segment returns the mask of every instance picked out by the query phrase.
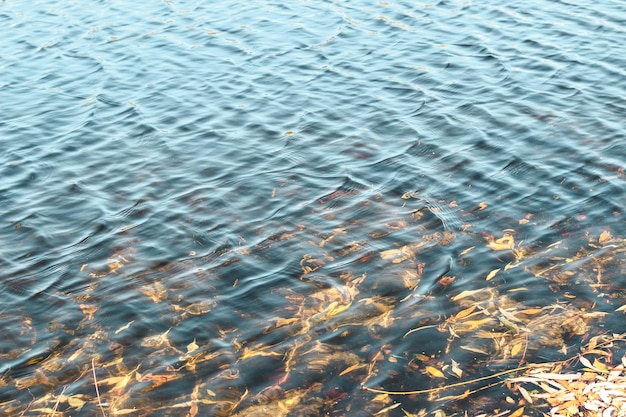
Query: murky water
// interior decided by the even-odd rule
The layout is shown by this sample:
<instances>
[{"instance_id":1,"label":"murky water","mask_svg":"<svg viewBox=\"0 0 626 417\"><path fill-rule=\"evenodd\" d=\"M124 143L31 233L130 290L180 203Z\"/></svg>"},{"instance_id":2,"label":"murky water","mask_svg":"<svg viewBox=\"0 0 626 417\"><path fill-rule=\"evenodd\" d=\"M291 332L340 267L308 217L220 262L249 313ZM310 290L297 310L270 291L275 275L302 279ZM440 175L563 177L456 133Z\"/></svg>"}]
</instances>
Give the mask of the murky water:
<instances>
[{"instance_id":1,"label":"murky water","mask_svg":"<svg viewBox=\"0 0 626 417\"><path fill-rule=\"evenodd\" d=\"M429 389L537 361L570 356L592 334L626 332L618 307L625 303L625 179L626 51L622 1L601 1L586 5L563 1L502 2L228 1L4 1L0 5L0 198L3 222L0 231L1 356L0 405L7 415L370 415L404 416L501 409L506 390L483 391L469 403L417 395L378 395L362 388L402 391Z\"/></svg>"}]
</instances>

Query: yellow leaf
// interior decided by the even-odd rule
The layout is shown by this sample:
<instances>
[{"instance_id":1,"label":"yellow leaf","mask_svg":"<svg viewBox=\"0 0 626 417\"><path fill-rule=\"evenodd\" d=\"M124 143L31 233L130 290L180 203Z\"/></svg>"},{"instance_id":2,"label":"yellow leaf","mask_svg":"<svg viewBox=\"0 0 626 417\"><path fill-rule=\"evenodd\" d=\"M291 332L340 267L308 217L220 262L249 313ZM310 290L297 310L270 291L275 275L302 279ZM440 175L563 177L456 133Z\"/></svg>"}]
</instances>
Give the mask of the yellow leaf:
<instances>
[{"instance_id":1,"label":"yellow leaf","mask_svg":"<svg viewBox=\"0 0 626 417\"><path fill-rule=\"evenodd\" d=\"M611 231L605 230L600 235L599 240L598 240L600 244L603 244L611 240L612 236L610 232Z\"/></svg>"},{"instance_id":2,"label":"yellow leaf","mask_svg":"<svg viewBox=\"0 0 626 417\"><path fill-rule=\"evenodd\" d=\"M362 366L362 365L357 363L347 368L341 372L340 372L339 376L342 376L355 370Z\"/></svg>"},{"instance_id":3,"label":"yellow leaf","mask_svg":"<svg viewBox=\"0 0 626 417\"><path fill-rule=\"evenodd\" d=\"M191 353L197 350L199 347L196 342L196 340L194 337L194 341L187 345L187 353Z\"/></svg>"},{"instance_id":4,"label":"yellow leaf","mask_svg":"<svg viewBox=\"0 0 626 417\"><path fill-rule=\"evenodd\" d=\"M465 290L460 293L457 295L452 297L451 300L453 301L457 301L480 293L484 291L481 289L477 289L479 290Z\"/></svg>"},{"instance_id":5,"label":"yellow leaf","mask_svg":"<svg viewBox=\"0 0 626 417\"><path fill-rule=\"evenodd\" d=\"M486 280L489 281L494 278L497 273L502 269L500 268L498 268L493 270L487 275Z\"/></svg>"},{"instance_id":6,"label":"yellow leaf","mask_svg":"<svg viewBox=\"0 0 626 417\"><path fill-rule=\"evenodd\" d=\"M388 394L378 394L370 401L374 402L378 402L387 403L390 401L390 398Z\"/></svg>"},{"instance_id":7,"label":"yellow leaf","mask_svg":"<svg viewBox=\"0 0 626 417\"><path fill-rule=\"evenodd\" d=\"M604 373L608 373L608 368L605 364L601 362L596 359L594 359L593 366L596 369Z\"/></svg>"},{"instance_id":8,"label":"yellow leaf","mask_svg":"<svg viewBox=\"0 0 626 417\"><path fill-rule=\"evenodd\" d=\"M516 411L509 415L509 417L521 417L524 413L524 407L522 407L516 410Z\"/></svg>"},{"instance_id":9,"label":"yellow leaf","mask_svg":"<svg viewBox=\"0 0 626 417\"><path fill-rule=\"evenodd\" d=\"M510 250L514 248L514 238L512 234L508 233L504 233L503 237L498 239L491 237L485 238L488 242L488 247L495 251Z\"/></svg>"},{"instance_id":10,"label":"yellow leaf","mask_svg":"<svg viewBox=\"0 0 626 417\"><path fill-rule=\"evenodd\" d=\"M468 316L475 310L477 306L476 305L472 305L472 306L463 310L456 314L455 319L455 320L459 320L460 319Z\"/></svg>"},{"instance_id":11,"label":"yellow leaf","mask_svg":"<svg viewBox=\"0 0 626 417\"><path fill-rule=\"evenodd\" d=\"M445 376L442 371L432 366L426 366L425 370L431 377L440 378L445 378Z\"/></svg>"},{"instance_id":12,"label":"yellow leaf","mask_svg":"<svg viewBox=\"0 0 626 417\"><path fill-rule=\"evenodd\" d=\"M523 346L523 344L524 343L520 342L516 344L511 348L511 354L512 356L516 356L521 350Z\"/></svg>"},{"instance_id":13,"label":"yellow leaf","mask_svg":"<svg viewBox=\"0 0 626 417\"><path fill-rule=\"evenodd\" d=\"M117 409L114 411L114 415L124 415L136 413L139 411L136 409Z\"/></svg>"},{"instance_id":14,"label":"yellow leaf","mask_svg":"<svg viewBox=\"0 0 626 417\"><path fill-rule=\"evenodd\" d=\"M534 315L542 312L544 310L541 308L530 308L528 309L521 310L518 312L524 314L529 315Z\"/></svg>"},{"instance_id":15,"label":"yellow leaf","mask_svg":"<svg viewBox=\"0 0 626 417\"><path fill-rule=\"evenodd\" d=\"M462 256L468 253L476 247L474 246L472 246L462 251L459 255L460 256Z\"/></svg>"},{"instance_id":16,"label":"yellow leaf","mask_svg":"<svg viewBox=\"0 0 626 417\"><path fill-rule=\"evenodd\" d=\"M70 407L79 409L83 407L85 403L85 401L81 400L81 399L74 396L70 397L68 397L68 404Z\"/></svg>"},{"instance_id":17,"label":"yellow leaf","mask_svg":"<svg viewBox=\"0 0 626 417\"><path fill-rule=\"evenodd\" d=\"M463 333L470 332L479 328L489 323L493 323L493 318L489 317L483 319L471 321L463 322L454 327L454 330L458 333Z\"/></svg>"}]
</instances>

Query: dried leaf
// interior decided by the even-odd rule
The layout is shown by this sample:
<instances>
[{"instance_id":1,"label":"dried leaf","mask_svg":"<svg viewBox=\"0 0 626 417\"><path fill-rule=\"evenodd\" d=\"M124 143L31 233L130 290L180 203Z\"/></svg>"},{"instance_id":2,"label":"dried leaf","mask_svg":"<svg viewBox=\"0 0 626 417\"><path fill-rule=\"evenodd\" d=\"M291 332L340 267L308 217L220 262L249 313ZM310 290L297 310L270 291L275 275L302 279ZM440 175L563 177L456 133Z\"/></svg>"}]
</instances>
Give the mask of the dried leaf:
<instances>
[{"instance_id":1,"label":"dried leaf","mask_svg":"<svg viewBox=\"0 0 626 417\"><path fill-rule=\"evenodd\" d=\"M382 409L372 415L376 415L385 413L400 406L401 404L402 403L397 403Z\"/></svg>"},{"instance_id":2,"label":"dried leaf","mask_svg":"<svg viewBox=\"0 0 626 417\"><path fill-rule=\"evenodd\" d=\"M196 340L194 337L194 341L188 344L187 347L187 353L191 353L195 351L199 348L199 346L196 342Z\"/></svg>"},{"instance_id":3,"label":"dried leaf","mask_svg":"<svg viewBox=\"0 0 626 417\"><path fill-rule=\"evenodd\" d=\"M392 400L388 394L378 394L370 401L375 402L381 402L384 404L385 404Z\"/></svg>"},{"instance_id":4,"label":"dried leaf","mask_svg":"<svg viewBox=\"0 0 626 417\"><path fill-rule=\"evenodd\" d=\"M585 367L593 369L594 368L591 362L583 356L581 355L579 355L579 359L580 361Z\"/></svg>"},{"instance_id":5,"label":"dried leaf","mask_svg":"<svg viewBox=\"0 0 626 417\"><path fill-rule=\"evenodd\" d=\"M472 306L461 311L454 316L455 321L456 320L459 320L470 315L477 307L476 305L472 305Z\"/></svg>"},{"instance_id":6,"label":"dried leaf","mask_svg":"<svg viewBox=\"0 0 626 417\"><path fill-rule=\"evenodd\" d=\"M451 300L453 301L457 301L474 295L480 293L484 291L483 289L480 289L476 290L465 290L460 293L457 295L452 297Z\"/></svg>"},{"instance_id":7,"label":"dried leaf","mask_svg":"<svg viewBox=\"0 0 626 417\"><path fill-rule=\"evenodd\" d=\"M530 404L534 403L532 398L524 387L520 386L518 389L523 398Z\"/></svg>"},{"instance_id":8,"label":"dried leaf","mask_svg":"<svg viewBox=\"0 0 626 417\"><path fill-rule=\"evenodd\" d=\"M488 243L488 247L495 251L512 250L514 247L514 239L513 235L509 233L505 233L502 238L495 239L491 236L487 237L486 239Z\"/></svg>"},{"instance_id":9,"label":"dried leaf","mask_svg":"<svg viewBox=\"0 0 626 417\"><path fill-rule=\"evenodd\" d=\"M598 360L599 359L594 359L593 366L594 369L598 370L603 373L608 373L609 371L608 367L603 363Z\"/></svg>"},{"instance_id":10,"label":"dried leaf","mask_svg":"<svg viewBox=\"0 0 626 417\"><path fill-rule=\"evenodd\" d=\"M509 417L521 417L524 413L524 407L522 407L516 410L516 411L509 415Z\"/></svg>"},{"instance_id":11,"label":"dried leaf","mask_svg":"<svg viewBox=\"0 0 626 417\"><path fill-rule=\"evenodd\" d=\"M523 347L523 344L524 343L520 342L516 344L511 348L511 355L513 356L517 356L515 355L519 354Z\"/></svg>"},{"instance_id":12,"label":"dried leaf","mask_svg":"<svg viewBox=\"0 0 626 417\"><path fill-rule=\"evenodd\" d=\"M611 231L606 230L601 233L599 238L598 241L600 244L604 244L611 240L612 236L610 232Z\"/></svg>"},{"instance_id":13,"label":"dried leaf","mask_svg":"<svg viewBox=\"0 0 626 417\"><path fill-rule=\"evenodd\" d=\"M459 365L456 361L452 360L452 364L451 371L453 374L459 378L461 378L463 374L463 370L457 365Z\"/></svg>"},{"instance_id":14,"label":"dried leaf","mask_svg":"<svg viewBox=\"0 0 626 417\"><path fill-rule=\"evenodd\" d=\"M76 396L72 396L67 398L68 402L68 405L71 407L79 409L83 407L85 403L86 402L79 398L76 397Z\"/></svg>"},{"instance_id":15,"label":"dried leaf","mask_svg":"<svg viewBox=\"0 0 626 417\"><path fill-rule=\"evenodd\" d=\"M524 314L529 315L533 315L541 313L544 310L541 308L530 308L528 309L521 310L518 312Z\"/></svg>"},{"instance_id":16,"label":"dried leaf","mask_svg":"<svg viewBox=\"0 0 626 417\"><path fill-rule=\"evenodd\" d=\"M345 369L341 372L340 372L339 376L342 376L351 372L363 366L362 364L357 363Z\"/></svg>"},{"instance_id":17,"label":"dried leaf","mask_svg":"<svg viewBox=\"0 0 626 417\"><path fill-rule=\"evenodd\" d=\"M145 347L158 348L171 347L169 340L168 335L171 329L168 329L167 331L159 335L147 337L142 341L141 346Z\"/></svg>"},{"instance_id":18,"label":"dried leaf","mask_svg":"<svg viewBox=\"0 0 626 417\"><path fill-rule=\"evenodd\" d=\"M487 281L489 281L494 278L497 273L502 269L500 268L498 268L493 270L487 275L486 280Z\"/></svg>"},{"instance_id":19,"label":"dried leaf","mask_svg":"<svg viewBox=\"0 0 626 417\"><path fill-rule=\"evenodd\" d=\"M459 257L464 255L468 253L476 247L474 246L472 246L462 251L459 255Z\"/></svg>"},{"instance_id":20,"label":"dried leaf","mask_svg":"<svg viewBox=\"0 0 626 417\"><path fill-rule=\"evenodd\" d=\"M445 378L445 376L443 372L436 368L432 366L426 366L425 370L431 377L438 378Z\"/></svg>"}]
</instances>

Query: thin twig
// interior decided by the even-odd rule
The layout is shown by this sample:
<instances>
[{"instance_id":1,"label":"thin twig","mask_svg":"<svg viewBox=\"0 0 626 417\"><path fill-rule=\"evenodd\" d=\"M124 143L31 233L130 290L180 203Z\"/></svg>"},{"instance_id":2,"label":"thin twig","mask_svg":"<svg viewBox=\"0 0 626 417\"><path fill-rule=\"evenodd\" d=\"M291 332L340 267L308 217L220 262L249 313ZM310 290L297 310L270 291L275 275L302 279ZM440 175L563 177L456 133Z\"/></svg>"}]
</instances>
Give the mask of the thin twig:
<instances>
[{"instance_id":1,"label":"thin twig","mask_svg":"<svg viewBox=\"0 0 626 417\"><path fill-rule=\"evenodd\" d=\"M503 371L498 373L465 381L434 388L411 391L390 391L362 386L362 390L378 393L392 395L409 395L424 394L438 392L451 388L457 387L495 378L512 373L524 370L547 365L545 363L541 363L539 364L532 364L510 370ZM504 383L506 381L501 381L496 384Z\"/></svg>"},{"instance_id":2,"label":"thin twig","mask_svg":"<svg viewBox=\"0 0 626 417\"><path fill-rule=\"evenodd\" d=\"M67 390L68 386L66 385L65 384L62 391L57 398L57 400L53 409L50 417L54 417L54 416L56 413L58 406L63 395L66 390Z\"/></svg>"},{"instance_id":3,"label":"thin twig","mask_svg":"<svg viewBox=\"0 0 626 417\"><path fill-rule=\"evenodd\" d=\"M94 380L94 384L96 393L97 394L98 404L102 413L104 417L106 417L106 414L104 410L102 405L99 391L98 384L95 371L95 362L93 357L92 359L92 371Z\"/></svg>"}]
</instances>

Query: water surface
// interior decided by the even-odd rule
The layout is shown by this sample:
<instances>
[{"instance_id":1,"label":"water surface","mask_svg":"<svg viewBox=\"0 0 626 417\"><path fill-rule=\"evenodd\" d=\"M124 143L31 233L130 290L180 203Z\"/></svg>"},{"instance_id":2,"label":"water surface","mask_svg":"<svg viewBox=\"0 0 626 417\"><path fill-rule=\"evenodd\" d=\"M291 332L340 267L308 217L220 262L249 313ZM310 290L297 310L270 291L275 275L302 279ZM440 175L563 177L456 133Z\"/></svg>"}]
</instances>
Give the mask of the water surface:
<instances>
[{"instance_id":1,"label":"water surface","mask_svg":"<svg viewBox=\"0 0 626 417\"><path fill-rule=\"evenodd\" d=\"M615 0L583 5L565 1L499 2L445 1L433 2L297 1L293 2L105 1L23 2L8 0L0 3L0 104L1 297L0 404L8 415L95 415L102 405L108 415L373 415L400 416L444 410L450 416L502 408L503 387L480 393L473 402L439 401L424 395L378 397L362 387L401 391L426 389L530 363L566 357L593 334L626 332L623 321L614 310L624 304L624 183L626 91L625 5ZM496 317L509 310L535 334L578 322L554 335L554 347L540 337L520 339ZM477 303L481 310L455 328L449 319ZM537 322L522 309L543 308L541 316L556 315L557 321ZM606 312L606 316L573 319L591 310ZM464 372L460 377L452 370L455 362ZM524 339L524 357L515 345ZM480 289L469 299L458 295ZM92 371L100 381L95 394ZM498 333L492 339L477 331Z\"/></svg>"}]
</instances>

